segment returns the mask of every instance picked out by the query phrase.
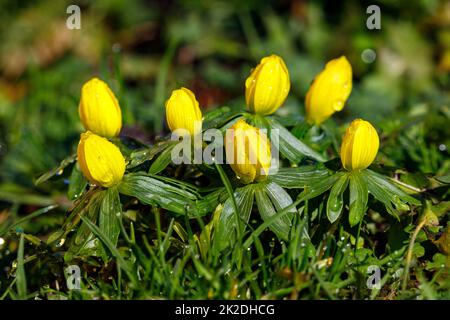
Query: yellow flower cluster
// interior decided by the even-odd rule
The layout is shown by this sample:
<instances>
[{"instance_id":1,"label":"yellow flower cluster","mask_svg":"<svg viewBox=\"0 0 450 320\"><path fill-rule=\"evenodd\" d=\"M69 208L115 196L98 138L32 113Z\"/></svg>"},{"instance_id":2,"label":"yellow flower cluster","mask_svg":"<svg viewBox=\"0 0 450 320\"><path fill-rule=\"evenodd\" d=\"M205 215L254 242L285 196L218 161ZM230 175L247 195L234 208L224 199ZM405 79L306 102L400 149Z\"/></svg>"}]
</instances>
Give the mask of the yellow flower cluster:
<instances>
[{"instance_id":1,"label":"yellow flower cluster","mask_svg":"<svg viewBox=\"0 0 450 320\"><path fill-rule=\"evenodd\" d=\"M107 188L116 185L121 181L125 171L125 160L118 147L106 139L117 136L120 132L122 125L122 121L121 110L117 99L106 83L97 78L93 78L84 84L81 91L81 98L79 106L79 112L80 118L84 126L87 131L81 135L77 150L78 163L83 174L92 183Z\"/></svg>"},{"instance_id":2,"label":"yellow flower cluster","mask_svg":"<svg viewBox=\"0 0 450 320\"><path fill-rule=\"evenodd\" d=\"M326 64L325 69L318 74L311 85L306 95L305 103L307 120L311 123L320 124L331 116L334 112L342 110L351 92L352 86L352 69L350 64L346 58L344 56L330 61ZM250 112L262 115L268 115L272 114L283 104L286 99L290 89L290 82L288 69L282 58L276 55L272 55L263 58L247 79L245 83L245 95L247 106Z\"/></svg>"},{"instance_id":3,"label":"yellow flower cluster","mask_svg":"<svg viewBox=\"0 0 450 320\"><path fill-rule=\"evenodd\" d=\"M336 112L342 110L352 90L352 68L346 57L342 56L327 63L324 69L315 78L306 94L305 103L306 118L309 123L319 125ZM290 88L289 72L285 63L282 58L276 55L271 55L261 59L260 63L254 68L245 82L245 98L248 110L252 113L264 116L272 114L286 101ZM231 139L225 139L225 144L228 162L231 163L231 167L242 181L247 183L260 180L267 174L270 166L270 143L267 137L256 128L248 124L243 120L239 120L231 129L240 131ZM361 120L355 120L347 131L341 149L341 157L344 168L348 170L359 170L368 167L376 156L379 144L377 132L368 122ZM171 131L182 129L186 130L190 135L197 135L201 130L202 114L194 94L188 89L182 88L174 91L166 103L166 120ZM257 161L250 161L251 156Z\"/></svg>"},{"instance_id":4,"label":"yellow flower cluster","mask_svg":"<svg viewBox=\"0 0 450 320\"><path fill-rule=\"evenodd\" d=\"M122 126L121 110L117 99L106 83L97 78L93 78L82 86L79 108L80 118L87 132L82 133L77 152L80 168L88 180L99 186L110 187L120 182L125 171L125 160L119 149L107 139L118 136ZM334 113L343 109L352 89L352 68L347 59L343 56L327 63L324 69L316 77L307 92L305 102L306 118L308 122L319 125ZM275 54L262 58L245 81L245 98L248 110L253 113L265 116L272 114L285 102L290 89L289 72L283 59ZM270 143L267 137L258 129L250 125L241 119L231 127L235 132L232 139L225 139L225 147L228 161L239 178L246 183L262 180L267 175L271 164ZM369 166L375 158L379 147L379 139L376 131L370 123L359 119L352 122L345 134L341 148L341 158L344 168L348 170L360 170ZM184 129L186 134L193 136L201 133L202 113L197 100L193 92L183 87L173 91L165 105L167 124L171 131Z\"/></svg>"}]
</instances>

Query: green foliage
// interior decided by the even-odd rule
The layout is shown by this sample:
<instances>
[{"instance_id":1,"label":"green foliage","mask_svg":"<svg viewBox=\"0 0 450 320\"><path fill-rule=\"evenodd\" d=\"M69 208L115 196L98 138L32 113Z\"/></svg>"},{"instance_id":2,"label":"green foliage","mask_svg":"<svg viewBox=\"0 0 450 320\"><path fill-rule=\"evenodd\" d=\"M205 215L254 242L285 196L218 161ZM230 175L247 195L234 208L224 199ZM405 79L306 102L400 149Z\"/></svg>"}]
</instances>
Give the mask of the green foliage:
<instances>
[{"instance_id":1,"label":"green foliage","mask_svg":"<svg viewBox=\"0 0 450 320\"><path fill-rule=\"evenodd\" d=\"M293 3L241 2L175 2L171 5L147 4L141 1L100 1L83 4L82 28L76 35L64 27L68 0L57 4L51 0L17 4L7 0L1 13L0 33L5 36L0 46L0 271L0 299L400 299L449 299L450 188L448 58L450 51L445 16L441 14L446 1L426 1L407 3L391 1L382 4L382 31L365 29L365 8L360 2L351 0L331 11L321 2ZM174 142L168 140L164 117L164 102L172 89L186 85L196 93L204 114L203 129L215 128L224 131L241 117L261 128L279 130L281 168L264 181L243 186L227 165L174 165L169 158ZM119 186L105 190L92 185L83 177L73 154L82 128L77 113L81 85L94 75L106 80L118 97L123 113L124 126L121 137L113 141L127 158L127 172ZM351 61L354 74L353 91L345 108L319 127L304 123L304 98L311 81L328 60L343 54ZM260 117L247 113L243 96L244 80L262 56L273 53L283 56L290 71L291 87L289 98L274 116ZM343 172L338 158L341 137L349 121L357 117L372 121L380 135L380 150L374 165L360 172ZM81 267L81 290L68 290L64 270L68 265ZM370 289L367 285L369 265L381 268L381 289ZM378 58L370 65L361 59L362 50L375 49Z\"/></svg>"},{"instance_id":2,"label":"green foliage","mask_svg":"<svg viewBox=\"0 0 450 320\"><path fill-rule=\"evenodd\" d=\"M334 223L339 217L342 211L344 203L343 199L343 195L347 187L349 179L349 175L344 174L336 182L331 189L328 199L327 204L327 216L331 223Z\"/></svg>"},{"instance_id":3,"label":"green foliage","mask_svg":"<svg viewBox=\"0 0 450 320\"><path fill-rule=\"evenodd\" d=\"M349 216L349 222L351 226L354 226L361 222L365 213L368 200L368 189L367 184L360 172L354 172L349 176L350 184Z\"/></svg>"},{"instance_id":4,"label":"green foliage","mask_svg":"<svg viewBox=\"0 0 450 320\"><path fill-rule=\"evenodd\" d=\"M245 187L236 189L234 196L236 203L236 208L233 204L233 198L229 197L225 202L221 211L217 222L216 223L214 235L214 249L217 253L217 254L228 246L236 243L237 236L236 231L240 228L241 233L244 231L241 226L243 225L247 225L248 223L253 205L255 191L253 185L250 185ZM237 208L237 213L234 209Z\"/></svg>"}]
</instances>

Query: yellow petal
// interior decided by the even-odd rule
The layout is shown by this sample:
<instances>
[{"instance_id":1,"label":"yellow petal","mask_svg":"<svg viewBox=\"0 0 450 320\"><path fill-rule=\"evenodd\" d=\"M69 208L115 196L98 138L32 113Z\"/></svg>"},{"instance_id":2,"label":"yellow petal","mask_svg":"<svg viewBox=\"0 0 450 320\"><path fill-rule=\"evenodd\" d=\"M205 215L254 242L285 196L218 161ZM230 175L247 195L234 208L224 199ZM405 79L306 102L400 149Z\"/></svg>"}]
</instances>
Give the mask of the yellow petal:
<instances>
[{"instance_id":1,"label":"yellow petal","mask_svg":"<svg viewBox=\"0 0 450 320\"><path fill-rule=\"evenodd\" d=\"M233 134L227 133L225 140L226 153L227 161L240 180L244 183L250 183L254 181L259 181L265 179L269 172L269 169L271 165L271 156L270 143L266 135L258 129L248 124L244 120L240 119L228 130L232 130Z\"/></svg>"},{"instance_id":2,"label":"yellow petal","mask_svg":"<svg viewBox=\"0 0 450 320\"><path fill-rule=\"evenodd\" d=\"M166 120L169 128L172 132L178 129L184 129L188 131L190 135L196 135L201 129L202 114L195 96L192 91L183 87L173 91L169 99L167 100L165 105L166 109Z\"/></svg>"},{"instance_id":3,"label":"yellow petal","mask_svg":"<svg viewBox=\"0 0 450 320\"><path fill-rule=\"evenodd\" d=\"M81 98L79 106L79 116L86 130L92 131L92 132L105 137L113 137L119 135L122 125L122 118L120 106L115 96L106 83L97 78L93 78L84 84L81 91Z\"/></svg>"},{"instance_id":4,"label":"yellow petal","mask_svg":"<svg viewBox=\"0 0 450 320\"><path fill-rule=\"evenodd\" d=\"M318 74L311 85L308 91L305 99L306 115L308 122L317 124L321 123L327 119L334 113L342 110L351 92L352 86L352 68L345 56L330 61L326 64L325 69Z\"/></svg>"},{"instance_id":5,"label":"yellow petal","mask_svg":"<svg viewBox=\"0 0 450 320\"><path fill-rule=\"evenodd\" d=\"M374 160L377 154L379 146L379 137L374 127L368 122L360 119L356 119L350 124L345 133L341 147L341 160L345 169L350 170L359 170L367 168Z\"/></svg>"},{"instance_id":6,"label":"yellow petal","mask_svg":"<svg viewBox=\"0 0 450 320\"><path fill-rule=\"evenodd\" d=\"M290 82L288 70L282 58L276 55L273 55L263 58L247 79L245 83L246 91L246 102L248 107L251 112L263 115L268 115L274 113L284 102L290 90Z\"/></svg>"},{"instance_id":7,"label":"yellow petal","mask_svg":"<svg viewBox=\"0 0 450 320\"><path fill-rule=\"evenodd\" d=\"M106 139L95 134L89 131L82 134L78 145L77 153L79 166L85 177L91 182L97 185L105 187L110 187L115 185L121 181L125 171L125 160L118 147Z\"/></svg>"}]
</instances>

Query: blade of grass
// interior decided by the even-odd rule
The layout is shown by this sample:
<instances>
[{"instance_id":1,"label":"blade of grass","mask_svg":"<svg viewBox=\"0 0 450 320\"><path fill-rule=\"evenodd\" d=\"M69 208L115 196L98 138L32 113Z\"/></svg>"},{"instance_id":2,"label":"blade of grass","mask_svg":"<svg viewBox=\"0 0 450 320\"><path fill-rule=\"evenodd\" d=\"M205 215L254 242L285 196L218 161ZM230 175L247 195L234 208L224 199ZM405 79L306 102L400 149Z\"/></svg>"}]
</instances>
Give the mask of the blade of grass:
<instances>
[{"instance_id":1,"label":"blade of grass","mask_svg":"<svg viewBox=\"0 0 450 320\"><path fill-rule=\"evenodd\" d=\"M231 183L223 169L220 164L214 163L218 171L222 181L231 199L235 215L237 226L237 247L234 247L238 250L236 252L237 260L236 264L240 269L243 257L243 251L239 249L243 247L242 246L243 237L242 232L243 228L238 208L237 203Z\"/></svg>"},{"instance_id":2,"label":"blade of grass","mask_svg":"<svg viewBox=\"0 0 450 320\"><path fill-rule=\"evenodd\" d=\"M336 300L335 296L329 291L328 287L320 275L317 271L313 264L311 264L310 267L314 275L317 279L320 285L331 300Z\"/></svg>"},{"instance_id":3,"label":"blade of grass","mask_svg":"<svg viewBox=\"0 0 450 320\"><path fill-rule=\"evenodd\" d=\"M423 227L427 221L425 217L417 226L412 235L410 241L408 248L406 259L404 272L402 286L402 290L405 291L406 289L409 278L409 272L410 264L412 259L412 255L415 241L420 231Z\"/></svg>"},{"instance_id":4,"label":"blade of grass","mask_svg":"<svg viewBox=\"0 0 450 320\"><path fill-rule=\"evenodd\" d=\"M167 75L173 58L176 52L176 49L178 45L179 39L178 37L171 37L168 47L164 55L160 64L160 68L157 76L155 88L155 98L153 107L155 112L155 119L154 124L155 128L155 132L158 133L162 131L162 121L160 121L161 117L160 113L162 109L161 107L163 104L166 94L166 87Z\"/></svg>"},{"instance_id":5,"label":"blade of grass","mask_svg":"<svg viewBox=\"0 0 450 320\"><path fill-rule=\"evenodd\" d=\"M35 218L39 216L48 212L49 211L54 209L58 207L57 205L51 205L44 208L38 210L18 220L12 224L1 229L0 232L0 237L2 236L12 229L31 219Z\"/></svg>"},{"instance_id":6,"label":"blade of grass","mask_svg":"<svg viewBox=\"0 0 450 320\"><path fill-rule=\"evenodd\" d=\"M117 260L120 265L127 274L131 281L132 281L133 285L137 286L138 282L135 273L134 273L130 264L126 262L120 253L117 249L111 242L101 231L98 227L87 218L80 216L81 219L96 236L102 241Z\"/></svg>"},{"instance_id":7,"label":"blade of grass","mask_svg":"<svg viewBox=\"0 0 450 320\"><path fill-rule=\"evenodd\" d=\"M219 164L215 163L215 165L218 171L222 181L232 201L233 208L235 212L237 227L237 235L240 240L241 238L242 231L241 220L239 214L237 203L234 195L234 191L230 182L222 167Z\"/></svg>"},{"instance_id":8,"label":"blade of grass","mask_svg":"<svg viewBox=\"0 0 450 320\"><path fill-rule=\"evenodd\" d=\"M24 265L24 235L22 232L20 239L18 253L17 265L16 276L17 280L16 284L18 293L18 298L21 300L26 300L27 294L27 286L25 270Z\"/></svg>"},{"instance_id":9,"label":"blade of grass","mask_svg":"<svg viewBox=\"0 0 450 320\"><path fill-rule=\"evenodd\" d=\"M282 210L281 210L261 224L258 228L254 230L244 243L243 246L243 250L247 250L253 242L255 238L256 237L257 237L267 228L278 219L289 213L293 213L289 211L291 210L291 209L296 207L302 200L303 202L303 197L298 197L292 204Z\"/></svg>"}]
</instances>

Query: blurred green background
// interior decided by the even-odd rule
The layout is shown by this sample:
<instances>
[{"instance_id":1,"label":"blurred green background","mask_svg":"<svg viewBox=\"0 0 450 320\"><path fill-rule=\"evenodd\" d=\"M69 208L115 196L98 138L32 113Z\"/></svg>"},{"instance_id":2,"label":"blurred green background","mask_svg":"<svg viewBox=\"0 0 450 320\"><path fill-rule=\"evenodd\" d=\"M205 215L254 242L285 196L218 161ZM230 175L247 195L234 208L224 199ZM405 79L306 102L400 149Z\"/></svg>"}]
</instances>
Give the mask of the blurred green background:
<instances>
[{"instance_id":1,"label":"blurred green background","mask_svg":"<svg viewBox=\"0 0 450 320\"><path fill-rule=\"evenodd\" d=\"M345 54L353 66L354 88L345 109L333 118L340 123L359 117L372 121L380 131L383 145L379 158L386 164L429 173L444 174L449 171L450 106L449 102L450 72L450 5L449 1L429 0L400 1L390 0L377 2L381 10L381 30L369 30L366 26L367 8L373 1L160 1L121 1L117 0L77 1L0 1L0 224L9 211L1 211L14 204L28 211L37 206L66 202L64 180L60 181L60 189L47 183L35 188L33 181L41 173L50 169L75 150L79 134L83 129L78 117L78 103L82 84L93 76L98 76L109 83L121 103L125 125L122 133L148 143L167 132L164 120L164 102L172 90L180 86L186 86L194 91L203 109L226 104L243 105L244 82L251 68L265 55L275 53L284 58L289 68L292 87L287 103L278 112L283 115L304 113L303 101L310 83L328 60ZM67 7L76 3L81 9L81 30L71 30L66 27ZM374 62L363 61L362 54L367 48L377 53Z\"/></svg>"}]
</instances>

